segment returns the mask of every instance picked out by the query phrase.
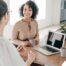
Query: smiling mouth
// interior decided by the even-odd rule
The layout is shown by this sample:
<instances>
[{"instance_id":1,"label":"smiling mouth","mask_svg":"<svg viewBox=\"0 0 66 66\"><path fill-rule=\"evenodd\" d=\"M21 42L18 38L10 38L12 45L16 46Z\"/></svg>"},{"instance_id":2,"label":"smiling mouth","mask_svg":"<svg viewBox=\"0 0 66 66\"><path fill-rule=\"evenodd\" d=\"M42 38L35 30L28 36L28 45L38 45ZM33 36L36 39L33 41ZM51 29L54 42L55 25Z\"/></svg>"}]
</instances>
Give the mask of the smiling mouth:
<instances>
[{"instance_id":1,"label":"smiling mouth","mask_svg":"<svg viewBox=\"0 0 66 66\"><path fill-rule=\"evenodd\" d=\"M24 15L29 16L30 14L25 15L27 14Z\"/></svg>"}]
</instances>

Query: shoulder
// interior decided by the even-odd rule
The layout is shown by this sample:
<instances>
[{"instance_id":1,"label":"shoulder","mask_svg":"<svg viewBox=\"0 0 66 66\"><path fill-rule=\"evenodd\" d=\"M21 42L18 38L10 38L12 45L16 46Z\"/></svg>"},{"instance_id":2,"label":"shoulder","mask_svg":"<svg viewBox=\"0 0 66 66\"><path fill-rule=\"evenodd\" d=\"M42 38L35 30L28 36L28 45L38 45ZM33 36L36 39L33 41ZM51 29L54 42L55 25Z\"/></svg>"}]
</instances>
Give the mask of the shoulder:
<instances>
[{"instance_id":1,"label":"shoulder","mask_svg":"<svg viewBox=\"0 0 66 66\"><path fill-rule=\"evenodd\" d=\"M20 25L23 21L22 19L18 21L14 24L16 25Z\"/></svg>"},{"instance_id":2,"label":"shoulder","mask_svg":"<svg viewBox=\"0 0 66 66\"><path fill-rule=\"evenodd\" d=\"M38 26L38 24L37 20L33 19L32 18L32 23L33 21L34 25Z\"/></svg>"},{"instance_id":3,"label":"shoulder","mask_svg":"<svg viewBox=\"0 0 66 66\"><path fill-rule=\"evenodd\" d=\"M17 21L14 26L14 28L19 28L22 24L23 20L22 22L22 18L21 20Z\"/></svg>"},{"instance_id":4,"label":"shoulder","mask_svg":"<svg viewBox=\"0 0 66 66\"><path fill-rule=\"evenodd\" d=\"M10 42L8 39L4 38L0 38L0 43L4 44L3 43L5 44L9 44Z\"/></svg>"}]
</instances>

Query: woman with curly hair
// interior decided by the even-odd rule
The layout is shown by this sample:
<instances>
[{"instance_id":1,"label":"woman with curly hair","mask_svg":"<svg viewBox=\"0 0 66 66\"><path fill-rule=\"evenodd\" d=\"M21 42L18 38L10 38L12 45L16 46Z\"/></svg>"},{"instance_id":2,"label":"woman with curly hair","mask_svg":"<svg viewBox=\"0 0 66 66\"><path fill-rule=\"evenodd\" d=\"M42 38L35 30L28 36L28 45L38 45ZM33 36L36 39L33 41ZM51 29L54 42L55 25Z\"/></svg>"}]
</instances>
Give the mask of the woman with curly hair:
<instances>
[{"instance_id":1,"label":"woman with curly hair","mask_svg":"<svg viewBox=\"0 0 66 66\"><path fill-rule=\"evenodd\" d=\"M36 4L32 1L28 1L20 7L20 14L22 17L22 19L18 21L15 25L13 29L12 39L13 43L18 49L19 52L23 52L19 54L21 54L23 56L27 55L26 56L28 55L24 53L28 52L26 51L28 50L27 47L31 48L32 47L37 46L39 44L39 40L38 27L37 21L35 19L37 15L38 11L38 8ZM26 48L27 50L25 50Z\"/></svg>"}]
</instances>

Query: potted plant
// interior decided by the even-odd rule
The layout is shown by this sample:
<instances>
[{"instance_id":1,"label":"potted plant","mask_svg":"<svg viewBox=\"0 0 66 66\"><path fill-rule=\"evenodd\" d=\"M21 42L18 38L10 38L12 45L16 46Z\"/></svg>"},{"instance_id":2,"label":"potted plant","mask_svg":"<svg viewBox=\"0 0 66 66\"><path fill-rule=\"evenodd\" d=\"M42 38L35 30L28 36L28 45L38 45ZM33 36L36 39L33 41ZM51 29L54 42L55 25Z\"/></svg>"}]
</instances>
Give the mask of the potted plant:
<instances>
[{"instance_id":1,"label":"potted plant","mask_svg":"<svg viewBox=\"0 0 66 66\"><path fill-rule=\"evenodd\" d=\"M62 23L61 26L60 30L61 30L62 33L66 33L66 23Z\"/></svg>"}]
</instances>

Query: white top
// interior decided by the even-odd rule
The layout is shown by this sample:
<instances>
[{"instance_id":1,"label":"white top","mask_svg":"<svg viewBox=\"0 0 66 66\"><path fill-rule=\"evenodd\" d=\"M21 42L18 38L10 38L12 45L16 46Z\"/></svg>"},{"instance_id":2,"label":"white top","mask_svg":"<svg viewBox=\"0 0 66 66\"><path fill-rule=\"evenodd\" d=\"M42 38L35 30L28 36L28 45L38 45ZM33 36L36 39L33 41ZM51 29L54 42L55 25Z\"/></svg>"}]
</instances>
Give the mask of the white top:
<instances>
[{"instance_id":1,"label":"white top","mask_svg":"<svg viewBox=\"0 0 66 66\"><path fill-rule=\"evenodd\" d=\"M17 50L13 45L13 44L9 42L10 41L5 39L1 37L0 38L0 66L26 66L26 64L22 58L20 56Z\"/></svg>"},{"instance_id":2,"label":"white top","mask_svg":"<svg viewBox=\"0 0 66 66\"><path fill-rule=\"evenodd\" d=\"M64 61L62 65L62 66L66 66L66 61Z\"/></svg>"}]
</instances>

